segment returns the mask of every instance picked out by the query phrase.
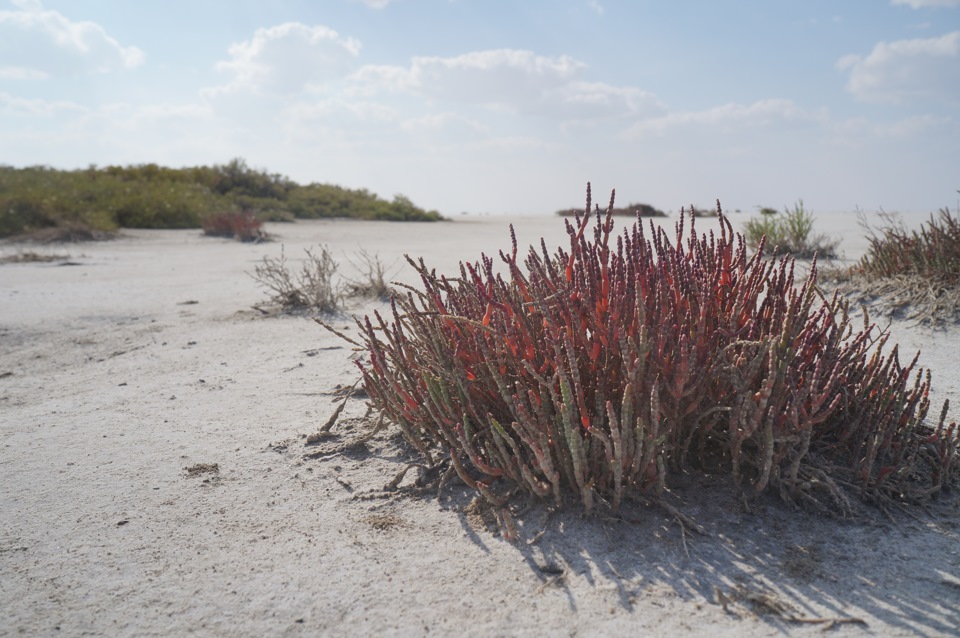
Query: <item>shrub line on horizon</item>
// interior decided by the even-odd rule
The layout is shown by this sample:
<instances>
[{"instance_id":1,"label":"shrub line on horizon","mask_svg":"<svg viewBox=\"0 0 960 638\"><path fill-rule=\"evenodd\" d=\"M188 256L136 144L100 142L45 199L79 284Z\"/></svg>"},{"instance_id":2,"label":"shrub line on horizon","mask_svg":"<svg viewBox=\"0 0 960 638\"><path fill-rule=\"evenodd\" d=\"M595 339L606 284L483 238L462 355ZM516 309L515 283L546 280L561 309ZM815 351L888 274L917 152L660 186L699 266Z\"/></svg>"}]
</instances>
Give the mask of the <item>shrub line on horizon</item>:
<instances>
[{"instance_id":1,"label":"shrub line on horizon","mask_svg":"<svg viewBox=\"0 0 960 638\"><path fill-rule=\"evenodd\" d=\"M888 336L871 324L855 331L843 298L818 293L816 260L807 279L796 287L792 257L765 258L762 245L749 259L742 235L735 234L717 202L720 234L697 235L692 219L686 234L684 216L675 226L676 243L651 223L649 238L640 219L613 240L613 194L605 217L592 209L589 184L585 214L566 221L570 250L531 247L522 269L511 225L512 253L499 252L508 278L494 272L493 260L484 254L477 263L461 263L459 278L448 278L409 258L424 286L393 297L389 321L378 312L357 322L370 361L358 364L372 405L398 427L431 467L448 464L464 482L499 508L516 488L563 504L571 493L590 511L598 499L616 509L624 499L666 489L668 473L690 466L726 469L736 481L829 511L849 512L849 491L868 501L920 501L953 484L958 435L956 423L945 424L946 405L936 426L928 425L930 374L911 363L901 366L897 347L884 354Z\"/></svg>"}]
</instances>

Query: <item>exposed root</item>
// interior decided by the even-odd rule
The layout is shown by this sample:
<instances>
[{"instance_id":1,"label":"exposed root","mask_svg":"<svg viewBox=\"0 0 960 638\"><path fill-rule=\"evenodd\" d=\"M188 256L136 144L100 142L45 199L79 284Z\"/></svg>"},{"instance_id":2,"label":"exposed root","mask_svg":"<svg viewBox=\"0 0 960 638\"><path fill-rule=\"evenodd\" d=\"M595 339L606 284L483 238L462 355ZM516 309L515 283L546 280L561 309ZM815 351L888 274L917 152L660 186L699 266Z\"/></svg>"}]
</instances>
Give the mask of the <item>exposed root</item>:
<instances>
[{"instance_id":1,"label":"exposed root","mask_svg":"<svg viewBox=\"0 0 960 638\"><path fill-rule=\"evenodd\" d=\"M724 592L721 588L717 587L715 591L716 604L720 604L727 613L738 615L734 609L735 606L742 606L757 616L773 616L788 623L805 624L823 624L823 632L843 624L859 624L867 627L867 622L861 618L855 617L826 617L804 616L797 615L793 607L773 593L769 592L749 590L743 587L738 587L728 592Z\"/></svg>"},{"instance_id":2,"label":"exposed root","mask_svg":"<svg viewBox=\"0 0 960 638\"><path fill-rule=\"evenodd\" d=\"M304 455L303 459L317 459L359 450L365 449L368 442L385 428L383 416L381 415L373 429L368 433L356 439L334 446L322 449L312 453Z\"/></svg>"}]
</instances>

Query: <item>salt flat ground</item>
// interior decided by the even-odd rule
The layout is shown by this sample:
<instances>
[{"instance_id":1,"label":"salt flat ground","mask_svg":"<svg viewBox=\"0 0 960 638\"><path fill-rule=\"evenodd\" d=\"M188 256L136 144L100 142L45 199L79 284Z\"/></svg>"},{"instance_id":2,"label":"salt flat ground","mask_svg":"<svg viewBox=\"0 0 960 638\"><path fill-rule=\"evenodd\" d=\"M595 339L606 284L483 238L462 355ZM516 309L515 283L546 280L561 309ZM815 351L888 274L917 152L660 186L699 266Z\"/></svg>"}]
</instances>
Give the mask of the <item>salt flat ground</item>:
<instances>
[{"instance_id":1,"label":"salt flat ground","mask_svg":"<svg viewBox=\"0 0 960 638\"><path fill-rule=\"evenodd\" d=\"M543 237L550 248L566 243L561 219L483 217L438 224L320 221L268 226L277 241L254 245L202 237L198 231L128 231L117 241L50 247L2 245L0 256L25 249L68 256L55 262L0 265L0 635L266 636L271 635L709 635L716 636L819 635L832 619L829 636L957 635L960 631L960 516L954 503L885 516L867 507L858 520L837 520L795 510L770 496L741 503L725 476L676 476L670 502L705 528L707 536L690 534L663 510L630 506L617 518L534 507L521 518L521 542L510 544L488 528L460 487L435 496L373 497L412 457L389 430L363 446L312 459L308 455L353 440L369 428L362 399L350 400L331 441L318 448L304 443L336 409L331 391L358 378L349 347L305 317L265 317L251 308L266 297L249 274L265 255L301 259L304 248L326 244L349 277L360 248L395 266L395 279L417 283L401 255L422 256L440 272L455 273L459 262L510 248L508 221L515 224L521 249ZM960 328L929 329L894 321L889 330L905 352L923 351L922 363L933 370L936 405L949 396L960 407ZM847 262L863 253L867 245L853 215L819 215L816 229L840 238ZM356 298L334 324L349 330L352 313L367 314L386 305ZM712 220L696 220L700 230L716 226Z\"/></svg>"}]
</instances>

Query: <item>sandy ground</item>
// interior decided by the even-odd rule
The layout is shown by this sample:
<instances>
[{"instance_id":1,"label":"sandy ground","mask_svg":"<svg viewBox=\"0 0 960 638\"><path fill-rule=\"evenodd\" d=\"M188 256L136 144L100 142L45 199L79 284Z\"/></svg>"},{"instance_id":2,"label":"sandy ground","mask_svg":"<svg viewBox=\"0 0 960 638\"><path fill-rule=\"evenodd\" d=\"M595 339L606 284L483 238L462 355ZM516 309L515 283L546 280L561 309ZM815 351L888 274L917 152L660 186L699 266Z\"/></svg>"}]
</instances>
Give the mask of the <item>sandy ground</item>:
<instances>
[{"instance_id":1,"label":"sandy ground","mask_svg":"<svg viewBox=\"0 0 960 638\"><path fill-rule=\"evenodd\" d=\"M196 231L128 231L117 241L52 247L0 245L0 257L23 249L67 255L67 262L0 264L0 635L266 636L271 635L707 635L716 636L827 635L844 636L957 635L960 631L960 518L955 502L895 513L892 519L866 507L857 520L836 520L794 510L770 496L741 503L724 476L678 476L669 502L704 527L706 535L691 534L662 509L628 508L617 518L534 507L521 518L521 542L511 545L488 527L461 487L436 496L378 492L412 457L389 430L363 445L335 452L368 430L362 399L350 399L331 440L307 447L306 436L317 431L336 409L332 391L357 379L350 348L305 317L264 317L250 308L266 298L249 274L264 255L300 258L305 247L327 244L349 276L352 258L361 248L396 266L396 280L413 280L400 255L422 256L441 272L454 272L459 261L509 247L508 220L489 216L436 225L332 221L269 226L277 241L253 246L203 237ZM889 330L906 351L923 350L923 362L933 370L937 403L948 396L960 406L960 327L932 330L893 322ZM545 237L550 248L565 240L561 222L554 217L514 220L521 248ZM853 215L818 218L818 230L844 238L842 249L851 260L866 248ZM380 302L353 299L348 313L371 313ZM340 328L352 325L349 314L332 319Z\"/></svg>"}]
</instances>

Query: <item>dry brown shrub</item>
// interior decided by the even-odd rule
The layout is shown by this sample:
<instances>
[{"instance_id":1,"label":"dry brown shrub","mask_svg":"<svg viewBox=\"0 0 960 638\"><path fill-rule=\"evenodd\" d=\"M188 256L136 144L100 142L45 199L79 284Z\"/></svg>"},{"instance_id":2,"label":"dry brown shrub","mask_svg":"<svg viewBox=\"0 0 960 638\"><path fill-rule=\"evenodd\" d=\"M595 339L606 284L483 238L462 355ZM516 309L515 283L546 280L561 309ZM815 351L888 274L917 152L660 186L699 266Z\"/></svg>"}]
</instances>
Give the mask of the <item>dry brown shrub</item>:
<instances>
[{"instance_id":1,"label":"dry brown shrub","mask_svg":"<svg viewBox=\"0 0 960 638\"><path fill-rule=\"evenodd\" d=\"M306 257L301 264L299 271L288 265L282 246L280 258L264 257L251 276L270 293L270 303L285 312L310 311L322 313L333 313L342 308L343 293L340 285L334 281L338 265L327 248L321 245L318 249L305 249Z\"/></svg>"}]
</instances>

